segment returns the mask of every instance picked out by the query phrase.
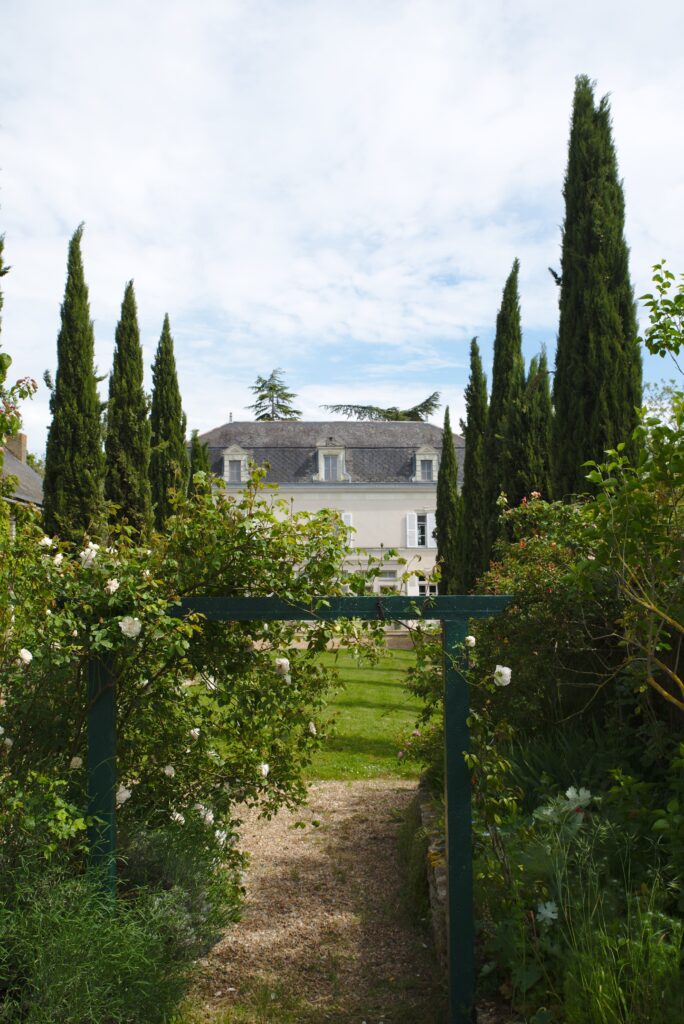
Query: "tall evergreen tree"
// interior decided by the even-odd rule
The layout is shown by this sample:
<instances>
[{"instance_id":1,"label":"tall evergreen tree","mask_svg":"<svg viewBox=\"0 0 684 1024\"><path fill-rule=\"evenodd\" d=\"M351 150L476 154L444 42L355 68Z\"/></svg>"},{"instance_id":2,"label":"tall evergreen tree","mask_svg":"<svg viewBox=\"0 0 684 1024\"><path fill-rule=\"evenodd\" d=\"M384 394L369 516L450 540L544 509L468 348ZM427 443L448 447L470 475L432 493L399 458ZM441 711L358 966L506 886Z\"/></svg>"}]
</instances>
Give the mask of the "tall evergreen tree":
<instances>
[{"instance_id":1,"label":"tall evergreen tree","mask_svg":"<svg viewBox=\"0 0 684 1024\"><path fill-rule=\"evenodd\" d=\"M110 378L105 445L105 498L119 506L117 518L128 521L141 534L146 533L151 524L150 447L151 427L148 415L148 402L143 389L143 357L141 348L133 281L126 284L121 310L121 316L116 329L113 368Z\"/></svg>"},{"instance_id":2,"label":"tall evergreen tree","mask_svg":"<svg viewBox=\"0 0 684 1024\"><path fill-rule=\"evenodd\" d=\"M465 392L466 420L460 423L465 442L464 471L462 492L463 514L462 543L462 582L464 591L470 591L481 574L487 568L488 550L488 526L489 514L487 476L485 465L485 444L487 432L488 408L486 379L483 371L477 339L472 338L470 353L470 378Z\"/></svg>"},{"instance_id":3,"label":"tall evergreen tree","mask_svg":"<svg viewBox=\"0 0 684 1024\"><path fill-rule=\"evenodd\" d=\"M254 384L250 388L256 396L256 402L247 408L254 410L256 421L296 420L301 417L301 411L294 408L293 402L297 396L287 388L282 377L283 371L279 368L275 368L267 379L259 375Z\"/></svg>"},{"instance_id":4,"label":"tall evergreen tree","mask_svg":"<svg viewBox=\"0 0 684 1024\"><path fill-rule=\"evenodd\" d=\"M188 483L188 495L192 494L195 490L194 475L199 472L206 473L208 478L211 471L209 458L208 445L200 441L197 429L192 431L189 457L190 463Z\"/></svg>"},{"instance_id":5,"label":"tall evergreen tree","mask_svg":"<svg viewBox=\"0 0 684 1024\"><path fill-rule=\"evenodd\" d=\"M458 594L461 590L462 518L462 506L461 497L458 491L458 469L457 460L450 423L449 407L445 412L441 458L437 481L436 524L435 532L438 552L437 558L441 574L439 589L441 594Z\"/></svg>"},{"instance_id":6,"label":"tall evergreen tree","mask_svg":"<svg viewBox=\"0 0 684 1024\"><path fill-rule=\"evenodd\" d=\"M624 198L612 136L610 108L607 96L595 104L593 83L584 74L576 79L566 175L564 183L565 217L563 226L560 284L560 317L553 396L555 411L553 434L555 491L556 498L587 489L583 461L601 458L604 450L628 439L637 421L634 409L641 405L641 363L634 298L629 273L629 253L624 236Z\"/></svg>"},{"instance_id":7,"label":"tall evergreen tree","mask_svg":"<svg viewBox=\"0 0 684 1024\"><path fill-rule=\"evenodd\" d=\"M57 368L50 406L52 414L46 448L43 513L46 531L70 539L79 540L101 510L104 472L104 457L102 448L100 407L94 363L94 336L81 252L82 224L76 230L69 243L67 278L64 299L61 309L61 327L57 341Z\"/></svg>"},{"instance_id":8,"label":"tall evergreen tree","mask_svg":"<svg viewBox=\"0 0 684 1024\"><path fill-rule=\"evenodd\" d=\"M543 348L541 354L531 360L526 382L524 403L525 409L525 437L526 457L524 463L526 478L523 483L527 496L534 490L540 493L546 501L552 498L552 480L551 457L552 427L553 417L548 365L546 352Z\"/></svg>"},{"instance_id":9,"label":"tall evergreen tree","mask_svg":"<svg viewBox=\"0 0 684 1024\"><path fill-rule=\"evenodd\" d=\"M156 527L161 530L171 512L169 488L184 492L187 485L188 469L188 457L185 440L185 418L182 408L168 314L166 314L152 370L153 376L153 387L151 409L152 446L150 462L150 474L155 522Z\"/></svg>"},{"instance_id":10,"label":"tall evergreen tree","mask_svg":"<svg viewBox=\"0 0 684 1024\"><path fill-rule=\"evenodd\" d=\"M497 316L493 358L492 385L485 446L488 486L488 543L490 547L496 534L497 522L497 501L502 491L506 493L510 505L518 504L525 492L519 493L520 484L517 469L521 454L521 413L525 383L518 281L519 277L519 262L516 258L504 287L501 305Z\"/></svg>"}]
</instances>

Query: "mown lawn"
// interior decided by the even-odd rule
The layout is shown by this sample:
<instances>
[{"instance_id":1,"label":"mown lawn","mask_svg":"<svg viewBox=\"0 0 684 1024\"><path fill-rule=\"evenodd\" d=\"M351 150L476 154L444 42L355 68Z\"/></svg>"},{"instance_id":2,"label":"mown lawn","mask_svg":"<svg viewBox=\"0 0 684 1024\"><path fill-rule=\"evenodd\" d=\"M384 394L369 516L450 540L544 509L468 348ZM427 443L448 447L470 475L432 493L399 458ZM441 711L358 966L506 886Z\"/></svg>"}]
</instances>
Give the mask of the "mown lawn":
<instances>
[{"instance_id":1,"label":"mown lawn","mask_svg":"<svg viewBox=\"0 0 684 1024\"><path fill-rule=\"evenodd\" d=\"M328 737L307 772L307 779L362 779L388 775L417 778L419 771L416 764L399 760L397 755L401 747L401 737L414 727L420 703L404 690L406 672L415 659L412 651L392 650L386 652L376 665L364 664L345 652L323 654L326 662L337 669L341 688L322 717L333 725L332 735Z\"/></svg>"}]
</instances>

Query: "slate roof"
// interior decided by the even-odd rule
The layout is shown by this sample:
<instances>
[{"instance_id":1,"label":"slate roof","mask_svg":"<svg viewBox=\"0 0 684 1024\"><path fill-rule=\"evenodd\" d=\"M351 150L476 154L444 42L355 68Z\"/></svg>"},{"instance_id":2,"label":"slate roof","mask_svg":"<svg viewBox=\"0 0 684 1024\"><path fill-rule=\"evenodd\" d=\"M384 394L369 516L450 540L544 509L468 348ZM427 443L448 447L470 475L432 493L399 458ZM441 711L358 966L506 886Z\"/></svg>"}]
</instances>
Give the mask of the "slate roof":
<instances>
[{"instance_id":1,"label":"slate roof","mask_svg":"<svg viewBox=\"0 0 684 1024\"><path fill-rule=\"evenodd\" d=\"M2 477L11 476L17 478L18 482L12 496L13 500L24 503L32 503L42 507L43 499L43 486L42 479L38 473L27 464L20 461L8 449L3 448L4 462L2 473Z\"/></svg>"},{"instance_id":2,"label":"slate roof","mask_svg":"<svg viewBox=\"0 0 684 1024\"><path fill-rule=\"evenodd\" d=\"M317 448L322 447L340 447L345 449L345 471L350 475L352 484L407 484L415 473L415 454L421 447L431 447L441 453L442 429L429 423L413 422L326 421L320 422L283 421L264 422L230 422L200 435L200 441L208 445L212 471L223 476L223 451L233 445L243 448L256 464L269 463L268 480L279 484L303 484L311 482L318 469ZM453 435L459 462L459 473L462 472L464 441L459 435Z\"/></svg>"}]
</instances>

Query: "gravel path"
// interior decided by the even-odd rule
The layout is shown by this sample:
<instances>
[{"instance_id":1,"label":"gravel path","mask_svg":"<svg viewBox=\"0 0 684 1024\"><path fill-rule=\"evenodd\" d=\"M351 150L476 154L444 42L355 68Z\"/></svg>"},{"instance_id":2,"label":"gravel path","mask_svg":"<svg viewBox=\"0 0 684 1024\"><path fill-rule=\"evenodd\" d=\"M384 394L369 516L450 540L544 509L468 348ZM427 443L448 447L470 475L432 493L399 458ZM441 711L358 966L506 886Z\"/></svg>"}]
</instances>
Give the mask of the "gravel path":
<instances>
[{"instance_id":1,"label":"gravel path","mask_svg":"<svg viewBox=\"0 0 684 1024\"><path fill-rule=\"evenodd\" d=\"M308 806L296 812L281 811L270 822L248 816L243 828L243 846L251 853L245 912L240 923L230 928L205 961L193 1001L205 1021L293 1022L297 1024L437 1024L444 1019L444 993L428 937L410 923L402 909L397 836L401 816L415 793L415 782L397 779L347 782L323 782L312 785ZM306 828L295 828L296 821L306 821Z\"/></svg>"}]
</instances>

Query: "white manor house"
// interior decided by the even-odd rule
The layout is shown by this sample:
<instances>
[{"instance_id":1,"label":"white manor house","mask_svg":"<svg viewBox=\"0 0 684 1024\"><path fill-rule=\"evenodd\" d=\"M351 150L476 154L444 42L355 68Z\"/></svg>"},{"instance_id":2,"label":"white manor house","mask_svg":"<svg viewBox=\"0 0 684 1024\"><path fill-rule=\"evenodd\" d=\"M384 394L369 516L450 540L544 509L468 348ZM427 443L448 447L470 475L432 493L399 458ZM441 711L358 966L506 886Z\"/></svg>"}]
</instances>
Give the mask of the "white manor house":
<instances>
[{"instance_id":1,"label":"white manor house","mask_svg":"<svg viewBox=\"0 0 684 1024\"><path fill-rule=\"evenodd\" d=\"M357 563L364 564L368 554L379 556L391 548L408 561L406 567L394 560L386 562L375 585L376 591L402 590L412 596L436 589L428 580L435 564L436 548L434 537L437 475L441 457L442 429L426 422L283 421L231 422L200 435L200 441L208 445L211 470L225 480L228 493L239 490L248 477L248 463L269 464L267 481L279 484L279 496L291 501L296 511L337 510L350 529L350 543L358 552ZM461 480L464 444L460 436L454 435ZM405 585L400 580L407 567L414 571Z\"/></svg>"}]
</instances>

